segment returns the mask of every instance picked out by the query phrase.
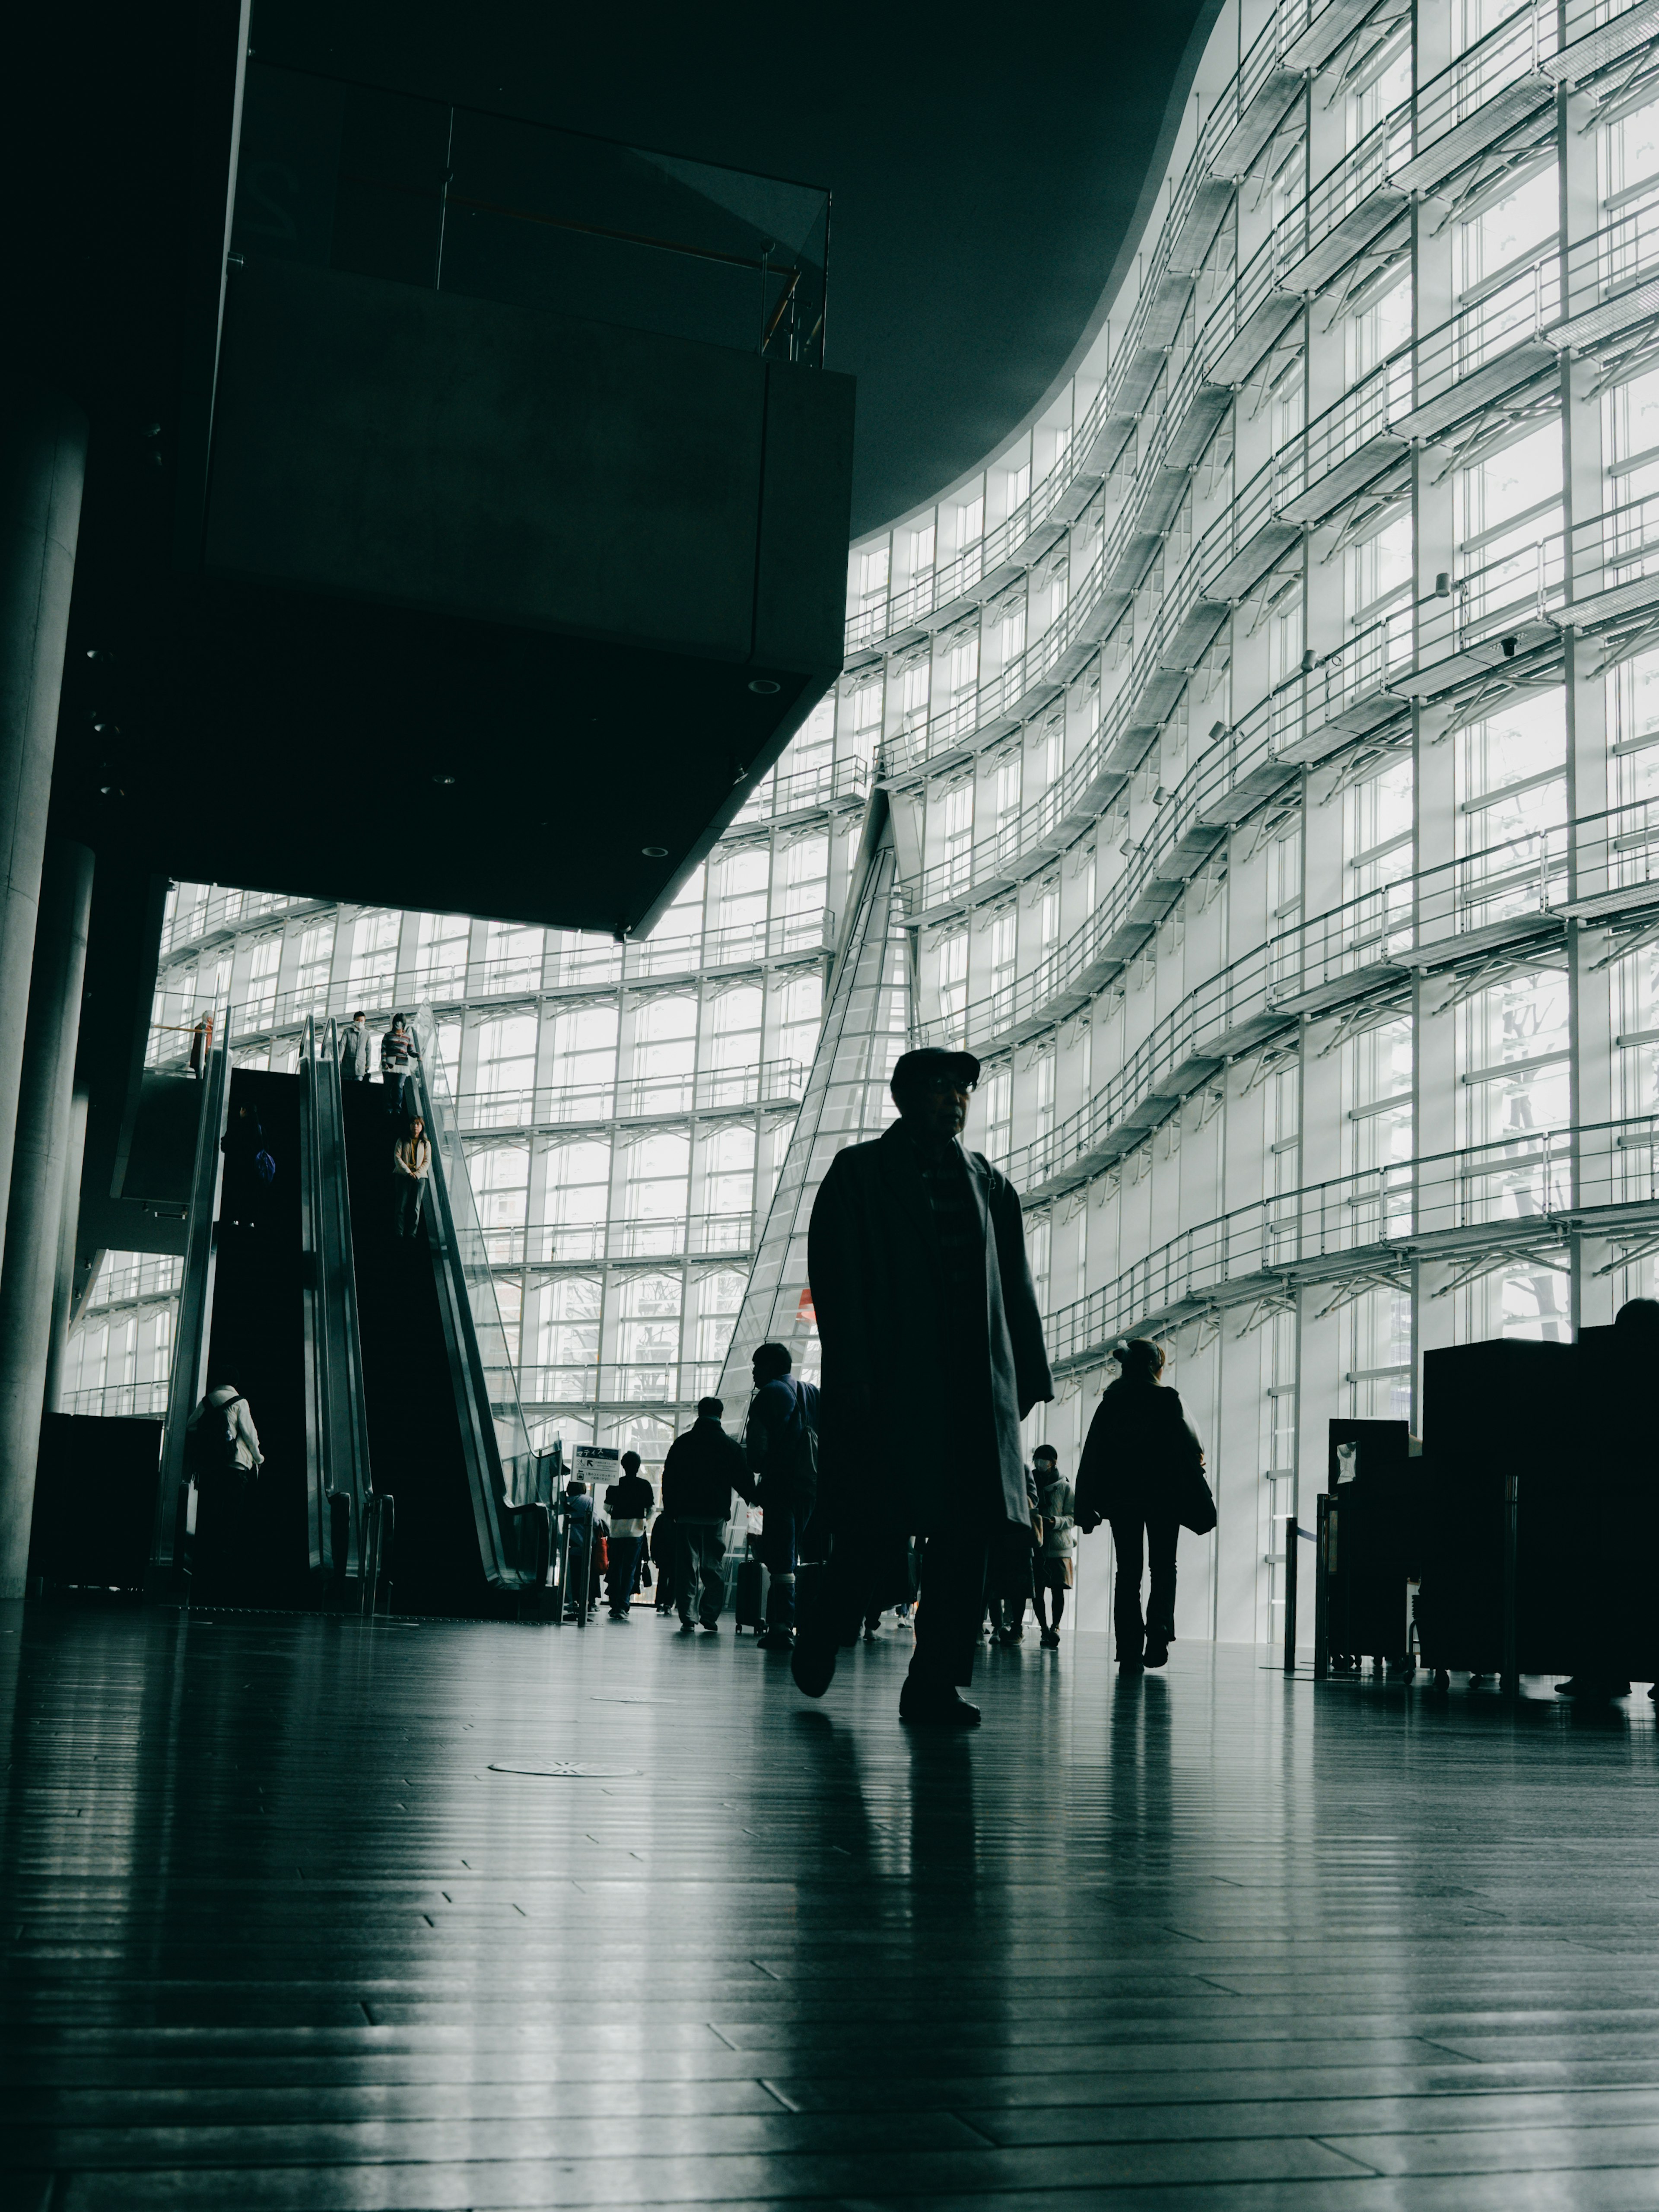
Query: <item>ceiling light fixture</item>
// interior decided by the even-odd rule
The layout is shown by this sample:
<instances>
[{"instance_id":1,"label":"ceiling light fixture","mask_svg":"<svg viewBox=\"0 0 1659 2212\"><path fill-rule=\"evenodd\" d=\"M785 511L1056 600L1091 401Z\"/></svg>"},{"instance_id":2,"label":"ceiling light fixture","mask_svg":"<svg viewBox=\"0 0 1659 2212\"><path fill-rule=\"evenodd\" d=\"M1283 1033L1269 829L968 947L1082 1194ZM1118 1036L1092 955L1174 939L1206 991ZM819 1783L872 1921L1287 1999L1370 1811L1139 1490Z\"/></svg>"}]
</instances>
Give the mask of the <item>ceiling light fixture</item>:
<instances>
[{"instance_id":1,"label":"ceiling light fixture","mask_svg":"<svg viewBox=\"0 0 1659 2212\"><path fill-rule=\"evenodd\" d=\"M657 860L666 857L668 848L657 845L647 845L641 848L641 855L649 859Z\"/></svg>"},{"instance_id":2,"label":"ceiling light fixture","mask_svg":"<svg viewBox=\"0 0 1659 2212\"><path fill-rule=\"evenodd\" d=\"M757 695L767 696L777 694L781 689L780 684L775 680L763 678L750 680L748 686L750 692Z\"/></svg>"}]
</instances>

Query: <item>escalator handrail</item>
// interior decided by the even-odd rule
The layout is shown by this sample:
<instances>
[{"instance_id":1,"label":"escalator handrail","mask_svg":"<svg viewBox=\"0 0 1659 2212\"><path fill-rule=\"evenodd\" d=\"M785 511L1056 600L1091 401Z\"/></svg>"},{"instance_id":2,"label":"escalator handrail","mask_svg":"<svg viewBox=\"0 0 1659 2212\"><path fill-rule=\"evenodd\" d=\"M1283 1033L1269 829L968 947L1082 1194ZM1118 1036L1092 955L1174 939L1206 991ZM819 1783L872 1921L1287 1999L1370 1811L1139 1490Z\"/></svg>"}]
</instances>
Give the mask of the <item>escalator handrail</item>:
<instances>
[{"instance_id":1,"label":"escalator handrail","mask_svg":"<svg viewBox=\"0 0 1659 2212\"><path fill-rule=\"evenodd\" d=\"M344 1382L353 1504L351 1550L360 1555L362 1515L373 1486L366 1395L364 1385L354 1240L351 1227L351 1204L337 1020L330 1016L324 1038L325 1067L320 1078L320 1091L328 1099L334 1132L339 1178L331 1189L346 1354Z\"/></svg>"},{"instance_id":2,"label":"escalator handrail","mask_svg":"<svg viewBox=\"0 0 1659 2212\"><path fill-rule=\"evenodd\" d=\"M489 1390L465 1273L459 1260L445 1159L447 1126L420 1056L422 1037L431 1043L436 1036L428 1009L422 1008L413 1024L418 1065L409 1077L430 1134L430 1204L427 1216L428 1249L432 1255L445 1334L449 1345L475 1522L485 1579L494 1586L517 1588L522 1580L519 1569L508 1565L501 1509L507 1501L506 1474L494 1420Z\"/></svg>"},{"instance_id":3,"label":"escalator handrail","mask_svg":"<svg viewBox=\"0 0 1659 2212\"><path fill-rule=\"evenodd\" d=\"M178 1500L185 1481L185 1448L189 1419L205 1392L217 1252L216 1224L222 1165L222 1145L228 1115L230 1023L228 1009L216 1039L205 1058L200 1079L203 1090L186 1227L186 1243L162 1448L161 1471L151 1545L152 1565L173 1568Z\"/></svg>"}]
</instances>

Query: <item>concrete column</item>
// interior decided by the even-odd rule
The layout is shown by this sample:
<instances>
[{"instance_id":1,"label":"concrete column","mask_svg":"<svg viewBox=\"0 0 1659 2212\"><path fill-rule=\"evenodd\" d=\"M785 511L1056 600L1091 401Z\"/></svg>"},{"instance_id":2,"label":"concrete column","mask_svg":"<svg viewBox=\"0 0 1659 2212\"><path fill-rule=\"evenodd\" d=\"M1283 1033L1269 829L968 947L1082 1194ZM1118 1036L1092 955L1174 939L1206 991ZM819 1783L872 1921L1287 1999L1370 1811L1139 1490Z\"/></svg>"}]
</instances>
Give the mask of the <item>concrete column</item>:
<instances>
[{"instance_id":1,"label":"concrete column","mask_svg":"<svg viewBox=\"0 0 1659 2212\"><path fill-rule=\"evenodd\" d=\"M50 1413L60 1411L69 1328L73 1302L79 1206L89 1105L88 1093L77 1091L73 1094L64 1168L43 1411Z\"/></svg>"},{"instance_id":2,"label":"concrete column","mask_svg":"<svg viewBox=\"0 0 1659 2212\"><path fill-rule=\"evenodd\" d=\"M0 384L0 1237L4 1236L48 806L88 432L82 411L59 393Z\"/></svg>"},{"instance_id":3,"label":"concrete column","mask_svg":"<svg viewBox=\"0 0 1659 2212\"><path fill-rule=\"evenodd\" d=\"M74 1073L91 900L93 854L84 846L54 838L46 854L21 1080L0 1297L0 1601L23 1595L71 1133Z\"/></svg>"}]
</instances>

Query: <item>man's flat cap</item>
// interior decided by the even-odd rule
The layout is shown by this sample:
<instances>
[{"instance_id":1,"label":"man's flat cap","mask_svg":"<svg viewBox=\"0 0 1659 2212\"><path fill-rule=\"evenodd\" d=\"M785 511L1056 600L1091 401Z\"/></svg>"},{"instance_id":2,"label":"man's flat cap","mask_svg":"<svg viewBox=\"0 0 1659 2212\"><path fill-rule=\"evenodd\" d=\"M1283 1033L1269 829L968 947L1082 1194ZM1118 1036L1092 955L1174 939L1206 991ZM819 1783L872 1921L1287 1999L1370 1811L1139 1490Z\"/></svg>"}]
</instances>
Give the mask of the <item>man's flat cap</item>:
<instances>
[{"instance_id":1,"label":"man's flat cap","mask_svg":"<svg viewBox=\"0 0 1659 2212\"><path fill-rule=\"evenodd\" d=\"M896 1098L901 1091L915 1085L944 1081L970 1088L976 1085L981 1077L981 1062L969 1052L928 1046L903 1054L896 1062L890 1079L890 1089Z\"/></svg>"}]
</instances>

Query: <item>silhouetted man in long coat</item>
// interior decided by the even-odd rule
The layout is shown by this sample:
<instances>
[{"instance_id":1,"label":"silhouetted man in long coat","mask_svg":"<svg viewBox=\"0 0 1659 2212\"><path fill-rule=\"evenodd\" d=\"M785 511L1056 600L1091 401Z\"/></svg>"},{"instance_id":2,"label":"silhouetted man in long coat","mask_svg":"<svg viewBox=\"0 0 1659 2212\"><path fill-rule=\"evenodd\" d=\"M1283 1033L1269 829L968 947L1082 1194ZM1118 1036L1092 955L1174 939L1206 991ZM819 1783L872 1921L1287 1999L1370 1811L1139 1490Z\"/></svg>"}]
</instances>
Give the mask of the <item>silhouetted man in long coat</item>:
<instances>
[{"instance_id":1,"label":"silhouetted man in long coat","mask_svg":"<svg viewBox=\"0 0 1659 2212\"><path fill-rule=\"evenodd\" d=\"M957 1695L972 1679L988 1570L1002 1546L1029 1552L1031 1540L1020 1422L1054 1391L1024 1246L1019 1198L1004 1175L958 1141L980 1066L972 1054L930 1048L903 1054L890 1080L900 1117L877 1141L848 1148L833 1159L814 1204L809 1234L809 1275L823 1348L818 1510L834 1536L823 1602L800 1626L793 1668L798 1687L821 1697L832 1680L838 1646L854 1642L881 1540L901 1532L926 1539L915 1658L901 1699L901 1717L918 1723L971 1727L979 1710Z\"/></svg>"}]
</instances>

